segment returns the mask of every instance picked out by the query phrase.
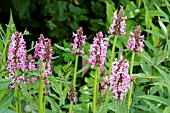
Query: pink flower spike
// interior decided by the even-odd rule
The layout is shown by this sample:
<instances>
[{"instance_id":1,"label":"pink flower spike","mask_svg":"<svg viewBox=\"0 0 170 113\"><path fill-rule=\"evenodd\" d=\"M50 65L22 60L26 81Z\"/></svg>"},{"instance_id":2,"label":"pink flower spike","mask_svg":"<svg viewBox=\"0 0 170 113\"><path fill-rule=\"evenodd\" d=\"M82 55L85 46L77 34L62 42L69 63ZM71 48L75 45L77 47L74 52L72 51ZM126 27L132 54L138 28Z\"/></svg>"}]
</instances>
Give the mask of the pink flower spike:
<instances>
[{"instance_id":1,"label":"pink flower spike","mask_svg":"<svg viewBox=\"0 0 170 113\"><path fill-rule=\"evenodd\" d=\"M131 37L129 38L128 42L129 43L125 46L131 50L129 51L133 51L137 52L141 51L144 46L144 43L143 42L145 38L143 34L141 37L141 29L139 24L136 28L135 33L130 32Z\"/></svg>"},{"instance_id":2,"label":"pink flower spike","mask_svg":"<svg viewBox=\"0 0 170 113\"><path fill-rule=\"evenodd\" d=\"M123 100L125 97L130 87L130 84L131 80L129 76L128 71L129 65L126 60L125 61L122 55L120 59L118 62L116 61L112 63L112 73L110 79L110 90L111 90L115 100L119 100L117 99Z\"/></svg>"},{"instance_id":3,"label":"pink flower spike","mask_svg":"<svg viewBox=\"0 0 170 113\"><path fill-rule=\"evenodd\" d=\"M123 6L119 6L121 7L118 14L116 14L113 18L113 22L109 28L109 29L108 33L111 34L120 35L125 36L126 34L125 30L126 26L125 20L127 20L127 17L124 17L124 11Z\"/></svg>"},{"instance_id":4,"label":"pink flower spike","mask_svg":"<svg viewBox=\"0 0 170 113\"><path fill-rule=\"evenodd\" d=\"M96 66L100 66L100 68L103 68L105 62L107 50L109 45L109 39L107 37L103 38L103 34L101 31L97 33L93 40L93 43L90 47L90 51L89 49L90 53L90 57L88 61L89 65L90 63L92 68Z\"/></svg>"},{"instance_id":5,"label":"pink flower spike","mask_svg":"<svg viewBox=\"0 0 170 113\"><path fill-rule=\"evenodd\" d=\"M86 41L86 35L83 35L83 28L81 27L77 30L77 34L74 33L74 31L72 37L74 37L74 43L72 43L69 45L73 47L72 50L72 54L76 54L79 55L84 54L84 50L82 49L81 51L80 48L86 44L85 39Z\"/></svg>"}]
</instances>

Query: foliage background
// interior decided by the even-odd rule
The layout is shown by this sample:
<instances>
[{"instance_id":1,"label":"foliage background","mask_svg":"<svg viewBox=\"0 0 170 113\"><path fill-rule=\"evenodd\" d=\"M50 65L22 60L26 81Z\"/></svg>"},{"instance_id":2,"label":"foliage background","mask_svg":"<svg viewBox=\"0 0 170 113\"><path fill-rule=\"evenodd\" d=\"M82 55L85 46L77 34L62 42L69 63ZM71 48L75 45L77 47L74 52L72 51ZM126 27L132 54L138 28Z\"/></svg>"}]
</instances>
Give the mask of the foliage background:
<instances>
[{"instance_id":1,"label":"foliage background","mask_svg":"<svg viewBox=\"0 0 170 113\"><path fill-rule=\"evenodd\" d=\"M134 86L134 93L133 104L131 110L132 113L169 113L170 105L170 70L169 72L170 64L169 60L170 50L170 26L169 22L170 14L170 0L38 0L40 1L32 0L12 0L10 1L0 0L0 23L3 29L5 30L10 18L10 8L12 10L14 22L18 31L24 31L26 28L31 34L25 37L27 42L27 47L31 48L31 41L37 41L39 34L43 33L46 37L50 37L53 43L63 46L70 49L70 43L74 40L71 38L72 32L76 32L80 25L84 28L84 33L88 37L85 49L88 57L89 42L90 44L96 32L103 31L107 36L107 31L111 23L114 12L118 10L121 4L125 9L125 15L128 17L126 30L127 34L126 38L119 37L116 47L116 56L119 57L123 52L126 58L130 61L131 52L130 54L125 48L128 38L128 32L135 30L136 25L140 24L143 30L142 34L146 36L144 52L136 54L135 61L134 74L136 79ZM49 110L62 112L68 107L68 100L66 99L66 95L69 89L69 80L71 80L72 75L72 63L76 57L69 52L64 52L54 46L54 56L60 56L54 60L53 67L53 73L54 77L59 77L56 84L56 79L49 79L57 86L53 87L53 91L51 95L47 99L49 103ZM89 111L90 107L93 83L93 79L94 71L88 71L82 78L82 74L78 74L78 85L77 87L80 104L75 105L76 112L82 111L86 113ZM80 70L85 61L81 59L79 65ZM109 60L109 53L111 52L111 48L109 48L107 57ZM105 107L100 107L98 112L102 111ZM113 44L113 39L110 39L110 43ZM108 68L108 62L106 62L106 68ZM114 109L109 108L110 112ZM78 106L82 109L76 108ZM57 99L57 103L53 103L56 101Z\"/></svg>"}]
</instances>

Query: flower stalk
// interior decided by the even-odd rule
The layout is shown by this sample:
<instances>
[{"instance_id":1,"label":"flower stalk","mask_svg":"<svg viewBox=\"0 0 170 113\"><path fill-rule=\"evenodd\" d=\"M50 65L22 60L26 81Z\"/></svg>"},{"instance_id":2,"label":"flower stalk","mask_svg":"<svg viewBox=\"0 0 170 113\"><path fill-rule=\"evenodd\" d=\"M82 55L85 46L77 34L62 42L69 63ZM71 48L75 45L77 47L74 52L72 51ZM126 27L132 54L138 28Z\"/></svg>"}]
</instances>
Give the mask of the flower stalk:
<instances>
[{"instance_id":1,"label":"flower stalk","mask_svg":"<svg viewBox=\"0 0 170 113\"><path fill-rule=\"evenodd\" d=\"M80 56L76 55L75 65L74 70L73 83L74 88L76 85L76 75L78 62L78 57ZM69 113L72 113L73 104L73 100L70 101L70 106Z\"/></svg>"},{"instance_id":2,"label":"flower stalk","mask_svg":"<svg viewBox=\"0 0 170 113\"><path fill-rule=\"evenodd\" d=\"M132 94L133 82L131 81L130 85L130 89L128 93L128 113L130 113L130 109L131 103ZM134 62L135 52L133 50L131 59L130 72L130 77L132 80L133 67Z\"/></svg>"},{"instance_id":3,"label":"flower stalk","mask_svg":"<svg viewBox=\"0 0 170 113\"><path fill-rule=\"evenodd\" d=\"M110 78L112 66L112 63L114 58L115 46L116 46L117 38L119 36L116 35L114 39L114 43L113 43L111 56L110 61L109 69L108 76L108 81ZM110 96L109 92L109 88L108 86L106 93L106 97L105 104L108 105L109 98Z\"/></svg>"}]
</instances>

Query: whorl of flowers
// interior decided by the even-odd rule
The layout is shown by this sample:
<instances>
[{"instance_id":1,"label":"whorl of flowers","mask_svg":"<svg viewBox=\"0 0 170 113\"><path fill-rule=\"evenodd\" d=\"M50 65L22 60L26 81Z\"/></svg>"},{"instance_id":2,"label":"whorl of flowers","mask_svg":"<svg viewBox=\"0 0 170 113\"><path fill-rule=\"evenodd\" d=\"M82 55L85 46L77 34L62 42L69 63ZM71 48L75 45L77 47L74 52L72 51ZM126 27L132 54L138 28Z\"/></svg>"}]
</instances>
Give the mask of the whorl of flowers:
<instances>
[{"instance_id":1,"label":"whorl of flowers","mask_svg":"<svg viewBox=\"0 0 170 113\"><path fill-rule=\"evenodd\" d=\"M8 50L8 58L7 62L8 64L7 69L12 76L14 76L15 73L17 69L22 69L20 70L25 71L26 65L25 63L26 59L26 45L25 47L26 42L24 41L22 33L18 32L17 32L13 34L12 35L11 40Z\"/></svg>"},{"instance_id":2,"label":"whorl of flowers","mask_svg":"<svg viewBox=\"0 0 170 113\"><path fill-rule=\"evenodd\" d=\"M144 46L143 42L145 38L144 35L141 35L141 29L139 24L136 28L134 35L132 32L130 32L131 38L130 37L128 41L127 48L128 48L132 51L139 52L137 51L141 51Z\"/></svg>"},{"instance_id":3,"label":"whorl of flowers","mask_svg":"<svg viewBox=\"0 0 170 113\"><path fill-rule=\"evenodd\" d=\"M124 10L122 5L121 7L118 14L116 14L113 18L113 22L109 28L109 29L108 33L111 34L120 35L125 36L126 34L125 30L126 26L125 20L127 20L127 17L124 17Z\"/></svg>"},{"instance_id":4,"label":"whorl of flowers","mask_svg":"<svg viewBox=\"0 0 170 113\"><path fill-rule=\"evenodd\" d=\"M102 71L100 75L101 75L102 78L103 76L104 82L100 82L99 85L99 91L104 92L105 93L107 89L107 85L109 85L108 78L107 74L106 76L106 71Z\"/></svg>"},{"instance_id":5,"label":"whorl of flowers","mask_svg":"<svg viewBox=\"0 0 170 113\"><path fill-rule=\"evenodd\" d=\"M110 90L111 90L115 100L119 100L117 99L123 100L127 93L130 87L130 82L131 80L128 73L129 64L128 63L126 60L125 61L122 55L120 59L117 63L117 61L114 61L112 64L112 73L110 79Z\"/></svg>"},{"instance_id":6,"label":"whorl of flowers","mask_svg":"<svg viewBox=\"0 0 170 113\"><path fill-rule=\"evenodd\" d=\"M73 84L71 84L70 88L70 92L68 92L68 98L71 102L72 101L76 103L77 102L76 91L76 90Z\"/></svg>"},{"instance_id":7,"label":"whorl of flowers","mask_svg":"<svg viewBox=\"0 0 170 113\"><path fill-rule=\"evenodd\" d=\"M109 44L108 41L109 43L109 39L105 37L106 38L103 38L103 34L101 31L97 33L93 40L93 43L90 47L90 57L88 61L89 64L91 64L91 67L98 66L100 66L100 68L104 68L103 67L106 57L106 55Z\"/></svg>"},{"instance_id":8,"label":"whorl of flowers","mask_svg":"<svg viewBox=\"0 0 170 113\"><path fill-rule=\"evenodd\" d=\"M76 55L84 54L84 49L80 50L79 51L80 47L84 46L86 42L85 43L86 37L86 35L83 36L83 28L81 27L77 30L77 34L74 33L74 31L72 37L74 37L74 43L72 43L69 45L73 47L72 50L72 54L78 54Z\"/></svg>"},{"instance_id":9,"label":"whorl of flowers","mask_svg":"<svg viewBox=\"0 0 170 113\"><path fill-rule=\"evenodd\" d=\"M51 67L52 51L51 44L51 40L47 38L46 37L45 39L43 34L41 34L39 40L39 41L37 44L36 42L34 55L35 59L37 56L42 63L42 66L43 68L45 63L46 65L45 76L43 77L46 77L52 74Z\"/></svg>"},{"instance_id":10,"label":"whorl of flowers","mask_svg":"<svg viewBox=\"0 0 170 113\"><path fill-rule=\"evenodd\" d=\"M34 58L30 55L29 55L26 61L27 67L28 72L29 71L34 70L36 70L36 67L34 63L35 63L35 59L32 59Z\"/></svg>"}]
</instances>

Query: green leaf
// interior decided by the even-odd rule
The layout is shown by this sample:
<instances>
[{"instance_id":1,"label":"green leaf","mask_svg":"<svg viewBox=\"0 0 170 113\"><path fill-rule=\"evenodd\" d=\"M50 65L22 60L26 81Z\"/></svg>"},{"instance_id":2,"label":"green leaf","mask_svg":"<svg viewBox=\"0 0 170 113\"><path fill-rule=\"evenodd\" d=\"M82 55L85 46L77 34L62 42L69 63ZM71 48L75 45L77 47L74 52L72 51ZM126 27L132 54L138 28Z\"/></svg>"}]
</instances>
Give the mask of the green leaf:
<instances>
[{"instance_id":1,"label":"green leaf","mask_svg":"<svg viewBox=\"0 0 170 113\"><path fill-rule=\"evenodd\" d=\"M112 24L113 20L114 13L113 10L115 10L114 4L112 1L111 3L107 1L105 1L106 5L106 16L107 14L106 21L106 25L108 29L111 24Z\"/></svg>"},{"instance_id":2,"label":"green leaf","mask_svg":"<svg viewBox=\"0 0 170 113\"><path fill-rule=\"evenodd\" d=\"M152 75L152 67L150 66L146 63L145 63L143 59L142 58L140 62L141 64L142 70L148 75Z\"/></svg>"},{"instance_id":3,"label":"green leaf","mask_svg":"<svg viewBox=\"0 0 170 113\"><path fill-rule=\"evenodd\" d=\"M1 78L0 81L0 91L8 89L9 83L10 85L11 80L6 80L8 79Z\"/></svg>"},{"instance_id":4,"label":"green leaf","mask_svg":"<svg viewBox=\"0 0 170 113\"><path fill-rule=\"evenodd\" d=\"M30 0L12 0L14 7L19 13L19 18L21 19L24 15L28 9L28 8L30 4Z\"/></svg>"},{"instance_id":5,"label":"green leaf","mask_svg":"<svg viewBox=\"0 0 170 113\"><path fill-rule=\"evenodd\" d=\"M28 76L40 76L40 72L37 70L32 70L28 72Z\"/></svg>"},{"instance_id":6,"label":"green leaf","mask_svg":"<svg viewBox=\"0 0 170 113\"><path fill-rule=\"evenodd\" d=\"M58 77L49 76L48 79L48 80L54 84L55 85L59 84L58 83L58 82L70 84L70 81L68 81L62 78Z\"/></svg>"},{"instance_id":7,"label":"green leaf","mask_svg":"<svg viewBox=\"0 0 170 113\"><path fill-rule=\"evenodd\" d=\"M16 112L10 109L0 109L0 113L16 113Z\"/></svg>"},{"instance_id":8,"label":"green leaf","mask_svg":"<svg viewBox=\"0 0 170 113\"><path fill-rule=\"evenodd\" d=\"M170 105L168 106L164 109L163 113L170 113Z\"/></svg>"},{"instance_id":9,"label":"green leaf","mask_svg":"<svg viewBox=\"0 0 170 113\"><path fill-rule=\"evenodd\" d=\"M55 99L53 99L48 96L46 96L46 99L50 104L52 111L56 113L60 113L61 112L60 107L54 100Z\"/></svg>"},{"instance_id":10,"label":"green leaf","mask_svg":"<svg viewBox=\"0 0 170 113\"><path fill-rule=\"evenodd\" d=\"M89 68L90 68L90 64L86 64L83 68L76 72L78 73L75 74L78 74Z\"/></svg>"},{"instance_id":11,"label":"green leaf","mask_svg":"<svg viewBox=\"0 0 170 113\"><path fill-rule=\"evenodd\" d=\"M6 33L6 38L5 42L7 42L11 39L10 38L15 31L16 33L16 29L15 25L12 14L12 11L10 9L10 18L9 22L7 26Z\"/></svg>"},{"instance_id":12,"label":"green leaf","mask_svg":"<svg viewBox=\"0 0 170 113\"><path fill-rule=\"evenodd\" d=\"M59 15L58 20L60 21L64 21L66 18L64 11L66 9L67 3L66 1L58 1L58 5Z\"/></svg>"},{"instance_id":13,"label":"green leaf","mask_svg":"<svg viewBox=\"0 0 170 113\"><path fill-rule=\"evenodd\" d=\"M163 22L159 20L160 21L158 21L162 31L163 31L163 32L165 36L167 40L168 38L168 32L166 27Z\"/></svg>"},{"instance_id":14,"label":"green leaf","mask_svg":"<svg viewBox=\"0 0 170 113\"><path fill-rule=\"evenodd\" d=\"M57 45L59 44L54 44L54 46L61 50L65 51L66 52L70 52L72 51L68 48L65 48L61 46Z\"/></svg>"},{"instance_id":15,"label":"green leaf","mask_svg":"<svg viewBox=\"0 0 170 113\"><path fill-rule=\"evenodd\" d=\"M153 100L161 103L167 105L169 105L170 103L168 100L162 97L151 95L146 95L142 96L137 96L140 98L151 100Z\"/></svg>"},{"instance_id":16,"label":"green leaf","mask_svg":"<svg viewBox=\"0 0 170 113\"><path fill-rule=\"evenodd\" d=\"M160 37L164 39L166 39L164 35L156 31L150 30L145 30L145 31L154 35L158 37Z\"/></svg>"},{"instance_id":17,"label":"green leaf","mask_svg":"<svg viewBox=\"0 0 170 113\"><path fill-rule=\"evenodd\" d=\"M75 13L77 15L85 14L86 12L86 10L84 9L82 9L73 5L74 4L70 4L69 7L70 12Z\"/></svg>"},{"instance_id":18,"label":"green leaf","mask_svg":"<svg viewBox=\"0 0 170 113\"><path fill-rule=\"evenodd\" d=\"M10 92L6 93L0 100L0 110L6 108L7 108L11 105L12 97L12 93Z\"/></svg>"},{"instance_id":19,"label":"green leaf","mask_svg":"<svg viewBox=\"0 0 170 113\"><path fill-rule=\"evenodd\" d=\"M158 7L156 3L155 5L159 12L164 18L165 16L165 22L169 22L169 18L167 14L161 9L160 9L159 5Z\"/></svg>"},{"instance_id":20,"label":"green leaf","mask_svg":"<svg viewBox=\"0 0 170 113\"><path fill-rule=\"evenodd\" d=\"M150 102L146 100L144 100L150 107L155 113L162 113L162 110L158 108L153 104Z\"/></svg>"},{"instance_id":21,"label":"green leaf","mask_svg":"<svg viewBox=\"0 0 170 113\"><path fill-rule=\"evenodd\" d=\"M75 30L77 30L79 27L78 22L74 21L70 23L70 27Z\"/></svg>"},{"instance_id":22,"label":"green leaf","mask_svg":"<svg viewBox=\"0 0 170 113\"><path fill-rule=\"evenodd\" d=\"M140 11L137 7L133 1L129 2L126 6L126 8L124 12L125 12L125 15L129 18L134 18Z\"/></svg>"}]
</instances>

